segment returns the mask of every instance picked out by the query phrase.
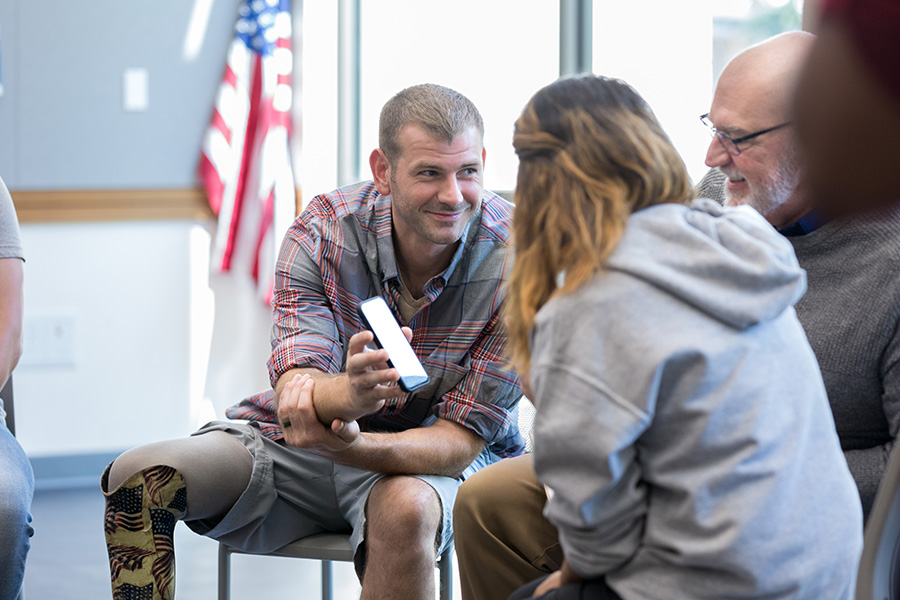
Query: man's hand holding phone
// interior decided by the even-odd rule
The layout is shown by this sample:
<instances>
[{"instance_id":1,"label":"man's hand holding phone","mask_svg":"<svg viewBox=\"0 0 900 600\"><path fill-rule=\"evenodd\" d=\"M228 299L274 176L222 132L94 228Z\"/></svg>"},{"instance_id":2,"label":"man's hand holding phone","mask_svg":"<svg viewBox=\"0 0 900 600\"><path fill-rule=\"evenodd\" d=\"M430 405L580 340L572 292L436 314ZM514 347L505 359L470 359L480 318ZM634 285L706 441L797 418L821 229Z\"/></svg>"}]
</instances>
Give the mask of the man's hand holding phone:
<instances>
[{"instance_id":1,"label":"man's hand holding phone","mask_svg":"<svg viewBox=\"0 0 900 600\"><path fill-rule=\"evenodd\" d=\"M407 392L411 392L427 384L429 377L410 343L413 334L409 328L401 328L384 299L380 296L375 296L360 303L358 311L364 326L370 330L374 337L374 343L381 349L386 350L387 354L383 355L389 367L394 368L399 376L397 381L402 389Z\"/></svg>"},{"instance_id":2,"label":"man's hand holding phone","mask_svg":"<svg viewBox=\"0 0 900 600\"><path fill-rule=\"evenodd\" d=\"M397 384L400 374L388 364L389 354L384 348L374 349L370 347L374 342L374 334L367 329L352 336L349 341L348 357L346 370L349 389L348 396L355 412L362 416L381 410L386 400L398 397L402 394L402 389ZM405 328L404 335L411 337L411 329Z\"/></svg>"},{"instance_id":3,"label":"man's hand holding phone","mask_svg":"<svg viewBox=\"0 0 900 600\"><path fill-rule=\"evenodd\" d=\"M358 435L357 419L380 410L388 399L399 397L403 392L417 389L428 382L428 376L411 346L412 330L397 323L382 297L376 297L362 302L359 310L364 326L369 328L352 336L348 343L348 355L345 373L319 382L323 396L313 405L313 390L316 385L308 375L289 376L279 399L279 418L292 424L285 428L286 441L291 445L308 448L335 451L353 442ZM296 424L304 423L296 431L287 432Z\"/></svg>"}]
</instances>

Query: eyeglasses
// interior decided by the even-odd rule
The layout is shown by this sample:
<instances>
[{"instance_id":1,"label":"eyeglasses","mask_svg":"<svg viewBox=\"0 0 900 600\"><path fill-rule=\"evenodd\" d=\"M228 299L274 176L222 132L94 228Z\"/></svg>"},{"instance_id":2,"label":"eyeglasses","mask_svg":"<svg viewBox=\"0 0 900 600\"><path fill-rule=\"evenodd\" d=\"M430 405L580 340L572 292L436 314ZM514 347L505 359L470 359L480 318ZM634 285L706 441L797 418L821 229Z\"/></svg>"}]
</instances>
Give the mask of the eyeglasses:
<instances>
[{"instance_id":1,"label":"eyeglasses","mask_svg":"<svg viewBox=\"0 0 900 600\"><path fill-rule=\"evenodd\" d=\"M736 156L741 154L740 144L762 135L785 127L792 124L787 122L759 131L742 136L737 138L733 138L727 134L717 130L709 118L709 112L700 117L701 122L707 127L711 136L716 137L726 151L731 155Z\"/></svg>"}]
</instances>

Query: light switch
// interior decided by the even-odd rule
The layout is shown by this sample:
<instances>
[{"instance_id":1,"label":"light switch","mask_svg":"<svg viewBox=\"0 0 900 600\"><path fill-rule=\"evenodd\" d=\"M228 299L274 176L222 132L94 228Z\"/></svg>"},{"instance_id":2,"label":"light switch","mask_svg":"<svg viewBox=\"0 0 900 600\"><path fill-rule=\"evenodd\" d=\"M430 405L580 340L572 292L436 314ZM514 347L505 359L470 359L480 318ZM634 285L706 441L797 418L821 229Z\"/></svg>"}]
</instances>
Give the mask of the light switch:
<instances>
[{"instance_id":1,"label":"light switch","mask_svg":"<svg viewBox=\"0 0 900 600\"><path fill-rule=\"evenodd\" d=\"M149 105L148 80L148 71L144 68L129 68L124 70L123 79L123 85L124 91L123 98L124 110L130 112L142 112L147 110Z\"/></svg>"},{"instance_id":2,"label":"light switch","mask_svg":"<svg viewBox=\"0 0 900 600\"><path fill-rule=\"evenodd\" d=\"M31 312L24 316L23 323L23 353L16 367L47 366L72 366L76 364L75 356L76 352L75 334L77 318L72 312L39 312L35 313Z\"/></svg>"}]
</instances>

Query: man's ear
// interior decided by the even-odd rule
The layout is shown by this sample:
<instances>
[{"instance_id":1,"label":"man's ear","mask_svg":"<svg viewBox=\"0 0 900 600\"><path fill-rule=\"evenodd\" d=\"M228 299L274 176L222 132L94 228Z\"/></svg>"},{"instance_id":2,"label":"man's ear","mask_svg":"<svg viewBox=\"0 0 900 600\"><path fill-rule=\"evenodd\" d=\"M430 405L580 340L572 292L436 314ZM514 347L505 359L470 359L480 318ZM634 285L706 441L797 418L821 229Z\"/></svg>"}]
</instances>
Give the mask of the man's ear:
<instances>
[{"instance_id":1,"label":"man's ear","mask_svg":"<svg viewBox=\"0 0 900 600\"><path fill-rule=\"evenodd\" d=\"M381 149L377 148L370 153L369 162L376 188L382 196L387 196L391 194L391 167L390 163Z\"/></svg>"},{"instance_id":2,"label":"man's ear","mask_svg":"<svg viewBox=\"0 0 900 600\"><path fill-rule=\"evenodd\" d=\"M482 159L483 167L484 167L486 160L486 150L483 146L482 153Z\"/></svg>"}]
</instances>

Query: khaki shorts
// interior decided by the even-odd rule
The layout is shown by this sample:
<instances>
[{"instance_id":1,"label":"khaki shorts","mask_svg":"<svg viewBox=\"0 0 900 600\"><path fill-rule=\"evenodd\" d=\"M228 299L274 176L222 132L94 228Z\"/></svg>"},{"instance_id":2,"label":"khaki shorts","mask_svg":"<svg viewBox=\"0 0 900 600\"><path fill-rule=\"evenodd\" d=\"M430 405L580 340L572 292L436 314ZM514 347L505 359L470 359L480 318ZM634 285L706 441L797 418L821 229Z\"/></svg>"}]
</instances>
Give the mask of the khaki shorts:
<instances>
[{"instance_id":1,"label":"khaki shorts","mask_svg":"<svg viewBox=\"0 0 900 600\"><path fill-rule=\"evenodd\" d=\"M325 532L350 533L358 574L364 560L365 510L366 500L373 486L384 475L337 464L323 458L265 437L255 424L241 421L216 421L206 425L192 435L200 435L213 431L225 431L243 443L254 459L250 483L233 507L221 520L195 520L185 522L195 532L212 538L244 551L254 553L270 552L303 537ZM468 477L481 468L500 459L485 449L458 479L428 475L414 476L430 485L440 497L443 516L438 555L452 544L452 512L458 486Z\"/></svg>"}]
</instances>

